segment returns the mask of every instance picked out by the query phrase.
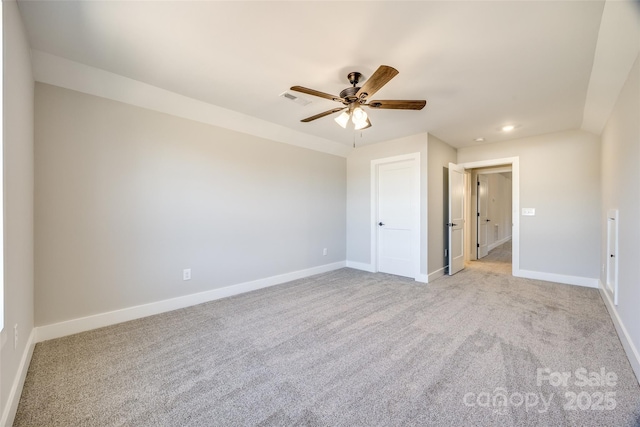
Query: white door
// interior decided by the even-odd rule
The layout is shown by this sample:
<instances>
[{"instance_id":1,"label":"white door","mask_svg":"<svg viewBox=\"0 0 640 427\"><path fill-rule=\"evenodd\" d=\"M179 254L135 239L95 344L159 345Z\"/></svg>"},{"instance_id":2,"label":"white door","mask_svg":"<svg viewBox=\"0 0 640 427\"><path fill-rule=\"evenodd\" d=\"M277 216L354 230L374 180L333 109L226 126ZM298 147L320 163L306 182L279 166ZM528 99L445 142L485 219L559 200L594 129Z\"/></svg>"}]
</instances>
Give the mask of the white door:
<instances>
[{"instance_id":1,"label":"white door","mask_svg":"<svg viewBox=\"0 0 640 427\"><path fill-rule=\"evenodd\" d=\"M417 164L415 160L408 160L387 164L378 165L377 175L378 199L377 219L378 235L378 271L408 277L415 277L414 233L416 212L419 201L415 200Z\"/></svg>"},{"instance_id":2,"label":"white door","mask_svg":"<svg viewBox=\"0 0 640 427\"><path fill-rule=\"evenodd\" d=\"M477 258L479 259L485 257L488 253L488 235L490 227L489 226L490 219L488 217L488 175L478 175L477 188L477 228L478 232L477 239Z\"/></svg>"},{"instance_id":3,"label":"white door","mask_svg":"<svg viewBox=\"0 0 640 427\"><path fill-rule=\"evenodd\" d=\"M609 210L607 217L607 261L606 284L606 288L612 297L614 304L618 305L618 294L617 290L618 286L618 227L618 210Z\"/></svg>"},{"instance_id":4,"label":"white door","mask_svg":"<svg viewBox=\"0 0 640 427\"><path fill-rule=\"evenodd\" d=\"M465 168L449 162L449 185L448 196L449 202L448 231L448 253L449 275L453 275L464 268L464 200L465 196L464 191L464 169Z\"/></svg>"}]
</instances>

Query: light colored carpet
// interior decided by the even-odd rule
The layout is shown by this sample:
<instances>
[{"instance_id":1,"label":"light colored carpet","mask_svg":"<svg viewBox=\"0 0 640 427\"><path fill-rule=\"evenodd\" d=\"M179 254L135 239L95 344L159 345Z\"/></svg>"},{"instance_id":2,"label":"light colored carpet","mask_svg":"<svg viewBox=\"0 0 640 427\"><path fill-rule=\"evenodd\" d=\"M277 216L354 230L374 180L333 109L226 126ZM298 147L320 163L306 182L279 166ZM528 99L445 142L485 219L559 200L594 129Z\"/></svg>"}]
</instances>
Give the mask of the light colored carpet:
<instances>
[{"instance_id":1,"label":"light colored carpet","mask_svg":"<svg viewBox=\"0 0 640 427\"><path fill-rule=\"evenodd\" d=\"M640 389L597 290L510 277L508 244L454 276L441 278L427 285L394 276L344 269L201 305L38 344L33 355L14 425L19 426L376 426L416 425L451 426L640 426ZM579 368L592 375L603 371L617 375L615 383L582 385ZM564 372L570 373L565 386L551 384ZM538 382L538 369L548 369L548 378Z\"/></svg>"}]
</instances>

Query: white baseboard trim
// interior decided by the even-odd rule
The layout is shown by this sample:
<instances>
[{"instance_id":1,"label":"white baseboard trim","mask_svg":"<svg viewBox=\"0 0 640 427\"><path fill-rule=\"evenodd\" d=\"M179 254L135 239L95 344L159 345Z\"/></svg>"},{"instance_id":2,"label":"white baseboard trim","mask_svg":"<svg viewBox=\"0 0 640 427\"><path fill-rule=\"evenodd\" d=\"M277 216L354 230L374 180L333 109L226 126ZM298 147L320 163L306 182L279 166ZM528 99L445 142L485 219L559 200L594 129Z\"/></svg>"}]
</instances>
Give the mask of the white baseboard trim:
<instances>
[{"instance_id":1,"label":"white baseboard trim","mask_svg":"<svg viewBox=\"0 0 640 427\"><path fill-rule=\"evenodd\" d=\"M355 269L372 273L376 273L376 272L371 264L351 261L346 261L346 267ZM428 283L428 276L424 274L419 274L414 277L415 281L422 283Z\"/></svg>"},{"instance_id":2,"label":"white baseboard trim","mask_svg":"<svg viewBox=\"0 0 640 427\"><path fill-rule=\"evenodd\" d=\"M13 425L18 406L22 392L27 373L34 350L36 337L36 331L34 327L30 334L26 346L19 364L18 369L9 393L6 406L0 419L0 426L9 426Z\"/></svg>"},{"instance_id":3,"label":"white baseboard trim","mask_svg":"<svg viewBox=\"0 0 640 427\"><path fill-rule=\"evenodd\" d=\"M122 309L37 327L36 332L36 343L94 329L166 312L199 304L243 293L276 285L318 274L346 267L346 261L336 262L337 263L328 264L244 283L237 284L212 290Z\"/></svg>"},{"instance_id":4,"label":"white baseboard trim","mask_svg":"<svg viewBox=\"0 0 640 427\"><path fill-rule=\"evenodd\" d=\"M508 237L502 239L489 245L488 246L488 251L490 251L503 244L507 242L512 239L512 236L508 236Z\"/></svg>"},{"instance_id":5,"label":"white baseboard trim","mask_svg":"<svg viewBox=\"0 0 640 427\"><path fill-rule=\"evenodd\" d=\"M577 276L571 276L552 273L539 272L520 269L513 271L513 275L517 277L546 281L592 288L596 289L599 287L598 283L598 279L594 278L581 277Z\"/></svg>"},{"instance_id":6,"label":"white baseboard trim","mask_svg":"<svg viewBox=\"0 0 640 427\"><path fill-rule=\"evenodd\" d=\"M443 267L433 272L428 274L428 281L427 283L431 282L445 275L445 267Z\"/></svg>"},{"instance_id":7,"label":"white baseboard trim","mask_svg":"<svg viewBox=\"0 0 640 427\"><path fill-rule=\"evenodd\" d=\"M626 328L615 307L609 295L606 291L602 282L598 279L599 285L599 291L615 327L619 337L639 384L640 384L640 353L634 344L628 333Z\"/></svg>"},{"instance_id":8,"label":"white baseboard trim","mask_svg":"<svg viewBox=\"0 0 640 427\"><path fill-rule=\"evenodd\" d=\"M421 283L428 283L428 275L426 274L419 274L415 277L415 281Z\"/></svg>"},{"instance_id":9,"label":"white baseboard trim","mask_svg":"<svg viewBox=\"0 0 640 427\"><path fill-rule=\"evenodd\" d=\"M369 272L374 273L375 271L372 265L367 263L356 262L352 261L346 261L346 267L355 269Z\"/></svg>"}]
</instances>

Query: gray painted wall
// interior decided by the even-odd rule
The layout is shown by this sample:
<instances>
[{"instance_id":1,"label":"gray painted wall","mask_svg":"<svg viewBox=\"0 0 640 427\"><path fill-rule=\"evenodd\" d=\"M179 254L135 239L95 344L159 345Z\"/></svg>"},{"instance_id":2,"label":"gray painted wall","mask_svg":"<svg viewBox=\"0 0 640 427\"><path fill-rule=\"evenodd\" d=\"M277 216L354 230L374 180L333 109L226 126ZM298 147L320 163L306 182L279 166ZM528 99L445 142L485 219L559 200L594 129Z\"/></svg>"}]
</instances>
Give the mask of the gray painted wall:
<instances>
[{"instance_id":1,"label":"gray painted wall","mask_svg":"<svg viewBox=\"0 0 640 427\"><path fill-rule=\"evenodd\" d=\"M4 177L4 319L5 327L2 333L2 347L0 355L0 416L9 416L9 424L12 419L8 400L10 389L17 376L21 359L28 349L27 343L34 326L33 293L33 92L34 84L30 61L30 51L16 2L3 2L4 65L3 105L4 147L3 159ZM13 349L13 326L18 323L19 333L18 347Z\"/></svg>"},{"instance_id":2,"label":"gray painted wall","mask_svg":"<svg viewBox=\"0 0 640 427\"><path fill-rule=\"evenodd\" d=\"M427 169L427 133L390 141L359 147L353 150L347 159L347 261L367 264L371 264L371 230L371 164L372 160L419 152L421 157L421 199L420 203L421 231L421 263L420 270L421 274L426 274L427 268L427 197L426 193Z\"/></svg>"},{"instance_id":3,"label":"gray painted wall","mask_svg":"<svg viewBox=\"0 0 640 427\"><path fill-rule=\"evenodd\" d=\"M640 115L640 56L637 58L617 101L615 108L606 125L602 137L602 200L600 221L602 233L601 265L606 265L606 216L609 209L619 209L619 249L618 254L619 282L619 303L616 310L630 337L636 350L640 350L640 313L637 308L640 297L640 247L638 243L640 239L640 129L638 122ZM603 271L600 277L602 283L606 283L606 272ZM636 360L636 374L640 379L640 372Z\"/></svg>"},{"instance_id":4,"label":"gray painted wall","mask_svg":"<svg viewBox=\"0 0 640 427\"><path fill-rule=\"evenodd\" d=\"M445 225L448 221L447 215L448 203L448 177L444 177L448 172L448 163L457 163L457 153L455 149L434 136L429 134L428 145L428 248L428 270L429 274L437 272L446 266L444 251L446 243L445 234L448 230Z\"/></svg>"},{"instance_id":5,"label":"gray painted wall","mask_svg":"<svg viewBox=\"0 0 640 427\"><path fill-rule=\"evenodd\" d=\"M458 163L462 163L519 156L520 160L520 208L536 208L536 217L520 217L520 269L594 279L599 276L600 242L600 138L585 131L568 131L515 140L458 149Z\"/></svg>"},{"instance_id":6,"label":"gray painted wall","mask_svg":"<svg viewBox=\"0 0 640 427\"><path fill-rule=\"evenodd\" d=\"M228 130L57 87L37 83L35 101L35 230L36 234L35 301L36 325L44 325L218 288L345 260L346 162L344 158L279 143ZM192 281L182 281L182 269L192 268ZM328 256L322 256L323 247L328 249Z\"/></svg>"}]
</instances>

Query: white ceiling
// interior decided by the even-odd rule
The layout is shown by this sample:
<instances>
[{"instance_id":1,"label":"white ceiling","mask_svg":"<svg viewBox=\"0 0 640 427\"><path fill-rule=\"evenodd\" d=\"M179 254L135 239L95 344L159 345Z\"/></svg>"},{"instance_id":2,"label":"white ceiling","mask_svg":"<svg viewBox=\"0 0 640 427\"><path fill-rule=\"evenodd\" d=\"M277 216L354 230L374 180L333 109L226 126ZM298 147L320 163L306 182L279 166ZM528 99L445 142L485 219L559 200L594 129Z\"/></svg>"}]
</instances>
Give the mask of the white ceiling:
<instances>
[{"instance_id":1,"label":"white ceiling","mask_svg":"<svg viewBox=\"0 0 640 427\"><path fill-rule=\"evenodd\" d=\"M298 120L341 105L329 100L302 95L313 102L305 107L277 96L295 84L334 94L349 86L346 76L352 70L370 76L381 63L397 68L400 73L375 95L375 99L427 99L427 106L421 111L369 110L373 126L357 135L359 143L371 143L428 132L456 147L479 144L473 140L480 136L491 142L581 127L604 1L558 1L346 2L324 1L319 2L117 1L23 1L19 3L32 48L107 71L298 131L350 145L354 139L354 131L341 129L330 116L305 124ZM507 123L518 126L508 135L498 129Z\"/></svg>"}]
</instances>

